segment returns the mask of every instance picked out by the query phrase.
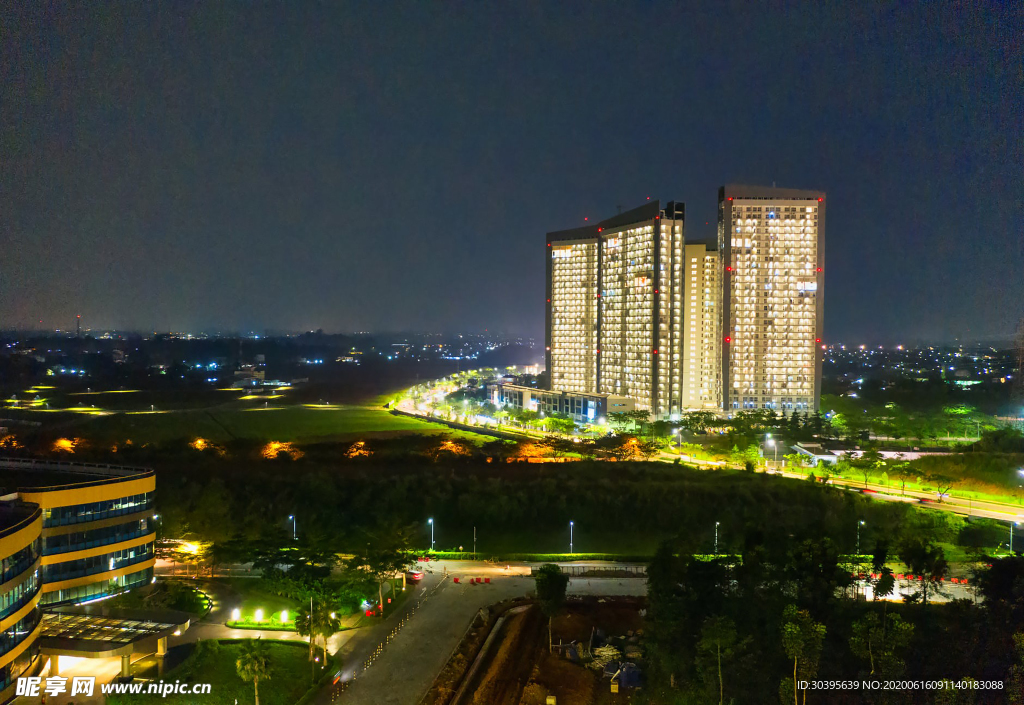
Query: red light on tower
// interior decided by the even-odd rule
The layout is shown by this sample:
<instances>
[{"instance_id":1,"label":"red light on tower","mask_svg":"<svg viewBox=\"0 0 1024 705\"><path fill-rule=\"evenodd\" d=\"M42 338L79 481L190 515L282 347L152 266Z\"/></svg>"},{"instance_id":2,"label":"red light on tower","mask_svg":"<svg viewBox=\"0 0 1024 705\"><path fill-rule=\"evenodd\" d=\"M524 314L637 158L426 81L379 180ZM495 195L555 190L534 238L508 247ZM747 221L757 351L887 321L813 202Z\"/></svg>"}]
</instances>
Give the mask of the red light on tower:
<instances>
[{"instance_id":1,"label":"red light on tower","mask_svg":"<svg viewBox=\"0 0 1024 705\"><path fill-rule=\"evenodd\" d=\"M599 227L598 230L598 232L602 232L603 230L603 228Z\"/></svg>"},{"instance_id":2,"label":"red light on tower","mask_svg":"<svg viewBox=\"0 0 1024 705\"><path fill-rule=\"evenodd\" d=\"M585 217L584 220L587 221L590 219L587 217Z\"/></svg>"},{"instance_id":3,"label":"red light on tower","mask_svg":"<svg viewBox=\"0 0 1024 705\"><path fill-rule=\"evenodd\" d=\"M733 271L733 268L731 266L727 266L726 269L727 272L729 272Z\"/></svg>"},{"instance_id":4,"label":"red light on tower","mask_svg":"<svg viewBox=\"0 0 1024 705\"><path fill-rule=\"evenodd\" d=\"M818 272L822 272L824 270L820 267L818 267L816 271Z\"/></svg>"},{"instance_id":5,"label":"red light on tower","mask_svg":"<svg viewBox=\"0 0 1024 705\"><path fill-rule=\"evenodd\" d=\"M821 343L821 339L820 338L816 338L815 341L817 343Z\"/></svg>"},{"instance_id":6,"label":"red light on tower","mask_svg":"<svg viewBox=\"0 0 1024 705\"><path fill-rule=\"evenodd\" d=\"M724 340L725 340L726 343L731 343L731 338L730 336L726 336Z\"/></svg>"},{"instance_id":7,"label":"red light on tower","mask_svg":"<svg viewBox=\"0 0 1024 705\"><path fill-rule=\"evenodd\" d=\"M655 294L658 294L660 290L656 289L654 291Z\"/></svg>"},{"instance_id":8,"label":"red light on tower","mask_svg":"<svg viewBox=\"0 0 1024 705\"><path fill-rule=\"evenodd\" d=\"M823 198L821 197L819 197L818 200L818 202L823 202Z\"/></svg>"},{"instance_id":9,"label":"red light on tower","mask_svg":"<svg viewBox=\"0 0 1024 705\"><path fill-rule=\"evenodd\" d=\"M657 355L658 354L658 350L656 348L654 351L653 349L653 354Z\"/></svg>"},{"instance_id":10,"label":"red light on tower","mask_svg":"<svg viewBox=\"0 0 1024 705\"><path fill-rule=\"evenodd\" d=\"M547 302L550 303L551 301L550 297L548 300L547 298Z\"/></svg>"}]
</instances>

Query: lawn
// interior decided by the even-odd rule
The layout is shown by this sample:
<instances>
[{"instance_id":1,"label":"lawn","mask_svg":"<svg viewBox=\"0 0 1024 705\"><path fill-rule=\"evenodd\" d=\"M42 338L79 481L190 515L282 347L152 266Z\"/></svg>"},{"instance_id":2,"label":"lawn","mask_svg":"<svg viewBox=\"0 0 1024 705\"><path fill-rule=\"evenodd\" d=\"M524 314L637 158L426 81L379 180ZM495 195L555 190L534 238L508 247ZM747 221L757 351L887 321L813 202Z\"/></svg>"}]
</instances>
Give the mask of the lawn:
<instances>
[{"instance_id":1,"label":"lawn","mask_svg":"<svg viewBox=\"0 0 1024 705\"><path fill-rule=\"evenodd\" d=\"M315 406L236 406L232 408L176 411L157 413L119 413L103 416L81 416L81 422L67 428L66 435L83 437L101 443L115 443L131 439L134 444L157 443L200 437L216 443L223 443L235 439L247 439L263 441L319 441L364 438L381 433L416 433L432 435L444 433L478 443L491 439L487 436L448 429L442 425L391 414L386 410L361 407Z\"/></svg>"},{"instance_id":2,"label":"lawn","mask_svg":"<svg viewBox=\"0 0 1024 705\"><path fill-rule=\"evenodd\" d=\"M298 604L295 600L277 595L261 588L261 580L249 578L222 578L215 581L226 588L225 592L231 592L231 597L224 596L225 603L224 607L229 615L233 609L239 609L243 619L252 618L258 608L263 610L265 620L273 617L273 621L279 622L278 616L282 610L289 610L289 618L293 617Z\"/></svg>"},{"instance_id":3,"label":"lawn","mask_svg":"<svg viewBox=\"0 0 1024 705\"><path fill-rule=\"evenodd\" d=\"M177 705L189 705L200 702L216 705L232 705L236 703L251 703L255 700L253 684L242 680L237 674L236 661L241 651L241 641L221 641L218 645L186 658L180 665L166 673L161 680L171 683L208 683L212 685L210 694L200 696L189 694L160 696L154 695L109 696L106 701L112 705L126 705L139 702L156 702ZM310 688L310 667L307 644L263 640L268 646L271 671L269 679L259 682L260 705L293 705Z\"/></svg>"}]
</instances>

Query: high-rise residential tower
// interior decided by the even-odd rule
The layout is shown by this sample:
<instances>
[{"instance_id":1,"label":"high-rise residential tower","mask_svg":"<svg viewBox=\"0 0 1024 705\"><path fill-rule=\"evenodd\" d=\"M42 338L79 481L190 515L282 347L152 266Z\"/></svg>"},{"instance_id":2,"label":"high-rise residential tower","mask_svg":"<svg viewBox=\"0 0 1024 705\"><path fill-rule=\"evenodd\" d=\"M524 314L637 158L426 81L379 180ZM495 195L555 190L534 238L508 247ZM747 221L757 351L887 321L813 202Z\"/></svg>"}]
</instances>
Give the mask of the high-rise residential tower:
<instances>
[{"instance_id":1,"label":"high-rise residential tower","mask_svg":"<svg viewBox=\"0 0 1024 705\"><path fill-rule=\"evenodd\" d=\"M684 208L682 203L653 201L588 227L548 233L547 282L547 363L551 389L632 397L638 409L650 411L657 418L682 411L682 378L684 281L683 276Z\"/></svg>"},{"instance_id":2,"label":"high-rise residential tower","mask_svg":"<svg viewBox=\"0 0 1024 705\"><path fill-rule=\"evenodd\" d=\"M683 353L681 374L682 384L682 404L683 409L721 411L721 386L720 375L721 337L719 333L720 315L720 275L718 253L704 244L685 244L684 249L683 277L684 281L683 320Z\"/></svg>"},{"instance_id":3,"label":"high-rise residential tower","mask_svg":"<svg viewBox=\"0 0 1024 705\"><path fill-rule=\"evenodd\" d=\"M727 184L719 192L718 250L721 276L721 397L725 412L764 408L787 412L817 410L820 394L822 354L825 192Z\"/></svg>"},{"instance_id":4,"label":"high-rise residential tower","mask_svg":"<svg viewBox=\"0 0 1024 705\"><path fill-rule=\"evenodd\" d=\"M598 285L599 231L597 226L548 233L546 332L547 330L547 369L550 375L552 389L581 393L597 392L598 308Z\"/></svg>"}]
</instances>

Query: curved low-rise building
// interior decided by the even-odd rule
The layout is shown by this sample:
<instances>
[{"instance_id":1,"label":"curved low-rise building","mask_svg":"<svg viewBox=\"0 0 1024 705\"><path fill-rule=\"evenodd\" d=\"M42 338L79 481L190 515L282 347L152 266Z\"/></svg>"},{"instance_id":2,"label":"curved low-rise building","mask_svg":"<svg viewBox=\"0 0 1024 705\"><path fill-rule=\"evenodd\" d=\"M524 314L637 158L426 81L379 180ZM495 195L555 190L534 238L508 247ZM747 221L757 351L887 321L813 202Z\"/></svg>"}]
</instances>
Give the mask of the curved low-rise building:
<instances>
[{"instance_id":1,"label":"curved low-rise building","mask_svg":"<svg viewBox=\"0 0 1024 705\"><path fill-rule=\"evenodd\" d=\"M153 579L155 530L153 510L155 471L145 469L39 460L0 459L0 704L12 697L18 676L32 675L40 666L38 642L44 608L82 604L150 583Z\"/></svg>"},{"instance_id":2,"label":"curved low-rise building","mask_svg":"<svg viewBox=\"0 0 1024 705\"><path fill-rule=\"evenodd\" d=\"M41 623L40 597L41 593L41 544L42 510L37 506L18 501L14 497L0 503L0 702L6 702L14 693L17 678L32 674L39 664L37 639Z\"/></svg>"}]
</instances>

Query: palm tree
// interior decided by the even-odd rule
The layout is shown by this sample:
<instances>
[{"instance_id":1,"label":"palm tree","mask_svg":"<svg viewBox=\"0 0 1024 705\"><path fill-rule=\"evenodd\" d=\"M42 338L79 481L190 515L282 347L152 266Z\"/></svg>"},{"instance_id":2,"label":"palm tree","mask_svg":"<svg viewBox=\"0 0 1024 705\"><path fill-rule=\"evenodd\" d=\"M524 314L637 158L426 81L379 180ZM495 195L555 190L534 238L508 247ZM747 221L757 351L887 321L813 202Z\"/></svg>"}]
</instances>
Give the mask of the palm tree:
<instances>
[{"instance_id":1,"label":"palm tree","mask_svg":"<svg viewBox=\"0 0 1024 705\"><path fill-rule=\"evenodd\" d=\"M341 628L341 623L335 612L331 610L330 606L326 603L322 603L314 608L314 615L313 625L316 636L322 641L323 657L323 663L326 664L327 658L327 643L330 637L337 633Z\"/></svg>"},{"instance_id":2,"label":"palm tree","mask_svg":"<svg viewBox=\"0 0 1024 705\"><path fill-rule=\"evenodd\" d=\"M242 641L241 654L236 661L236 669L239 676L245 681L250 681L254 682L255 705L259 705L258 683L261 678L265 680L270 679L270 660L266 645L259 638Z\"/></svg>"}]
</instances>

